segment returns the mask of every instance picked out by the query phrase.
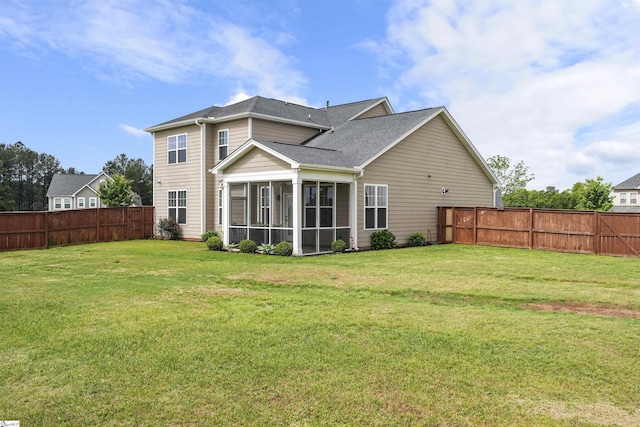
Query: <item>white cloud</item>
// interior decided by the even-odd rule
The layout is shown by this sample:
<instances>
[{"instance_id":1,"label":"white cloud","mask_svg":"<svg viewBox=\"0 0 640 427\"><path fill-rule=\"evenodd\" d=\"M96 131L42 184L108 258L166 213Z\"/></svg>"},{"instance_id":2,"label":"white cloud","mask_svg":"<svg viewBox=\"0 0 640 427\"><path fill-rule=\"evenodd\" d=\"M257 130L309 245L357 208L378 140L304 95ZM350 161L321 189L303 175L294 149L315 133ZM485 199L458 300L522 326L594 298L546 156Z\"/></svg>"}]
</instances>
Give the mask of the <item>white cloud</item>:
<instances>
[{"instance_id":1,"label":"white cloud","mask_svg":"<svg viewBox=\"0 0 640 427\"><path fill-rule=\"evenodd\" d=\"M386 72L395 77L389 84L398 109L415 108L417 92L424 105L447 105L485 158L496 154L507 155L515 161L523 160L537 176L532 187L541 188L551 185L564 188L600 173L606 180L617 181L637 173L637 164L628 163L628 171L613 162L615 151L640 152L640 130L630 125L624 133L615 119L623 111L640 102L640 10L632 11L613 1L558 2L554 1L501 0L477 2L400 0L389 10L386 39L379 41L365 41L361 45L377 53ZM596 126L608 118L608 135L602 135L598 141L582 141L578 129ZM625 118L632 123L640 123L640 115Z\"/></svg>"},{"instance_id":2,"label":"white cloud","mask_svg":"<svg viewBox=\"0 0 640 427\"><path fill-rule=\"evenodd\" d=\"M0 39L7 38L23 46L30 45L49 46L79 60L90 58L90 66L96 74L125 81L141 78L151 78L170 83L182 83L194 79L227 79L230 87L241 86L268 96L301 100L300 94L306 85L305 77L295 66L294 61L277 48L278 44L291 42L294 38L281 33L272 41L219 17L193 7L188 3L179 1L97 0L66 7L59 3L49 7L45 4L8 8L0 22Z\"/></svg>"},{"instance_id":3,"label":"white cloud","mask_svg":"<svg viewBox=\"0 0 640 427\"><path fill-rule=\"evenodd\" d=\"M149 136L149 134L142 129L137 128L126 124L119 124L119 127L126 132L134 136L138 137L142 137Z\"/></svg>"}]
</instances>

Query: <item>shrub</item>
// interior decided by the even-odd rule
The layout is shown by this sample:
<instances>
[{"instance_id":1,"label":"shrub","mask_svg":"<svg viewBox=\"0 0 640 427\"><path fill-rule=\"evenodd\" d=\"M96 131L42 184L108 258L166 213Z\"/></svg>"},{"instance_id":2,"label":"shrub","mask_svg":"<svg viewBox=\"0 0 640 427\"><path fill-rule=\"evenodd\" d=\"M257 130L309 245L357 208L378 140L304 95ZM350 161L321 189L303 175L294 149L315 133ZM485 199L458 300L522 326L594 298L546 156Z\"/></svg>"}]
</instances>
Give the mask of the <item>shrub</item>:
<instances>
[{"instance_id":1,"label":"shrub","mask_svg":"<svg viewBox=\"0 0 640 427\"><path fill-rule=\"evenodd\" d=\"M210 237L215 236L222 238L222 236L220 232L214 230L210 230L208 231L207 231L201 235L201 238L203 242L207 242L208 241Z\"/></svg>"},{"instance_id":2,"label":"shrub","mask_svg":"<svg viewBox=\"0 0 640 427\"><path fill-rule=\"evenodd\" d=\"M218 236L212 235L214 236L209 237L206 242L206 245L209 250L222 250L223 246L223 242L221 238Z\"/></svg>"},{"instance_id":3,"label":"shrub","mask_svg":"<svg viewBox=\"0 0 640 427\"><path fill-rule=\"evenodd\" d=\"M413 232L409 237L408 242L408 246L411 247L415 247L424 246L426 243L426 239L423 233L419 232Z\"/></svg>"},{"instance_id":4,"label":"shrub","mask_svg":"<svg viewBox=\"0 0 640 427\"><path fill-rule=\"evenodd\" d=\"M275 245L274 252L276 255L283 256L291 256L293 251L293 245L287 241L283 241Z\"/></svg>"},{"instance_id":5,"label":"shrub","mask_svg":"<svg viewBox=\"0 0 640 427\"><path fill-rule=\"evenodd\" d=\"M337 240L332 242L331 245L331 250L334 252L345 252L345 251L347 247L346 243L343 240L339 239Z\"/></svg>"},{"instance_id":6,"label":"shrub","mask_svg":"<svg viewBox=\"0 0 640 427\"><path fill-rule=\"evenodd\" d=\"M157 230L160 237L162 239L174 240L178 238L179 232L179 228L178 224L176 220L171 218L161 218L157 225Z\"/></svg>"},{"instance_id":7,"label":"shrub","mask_svg":"<svg viewBox=\"0 0 640 427\"><path fill-rule=\"evenodd\" d=\"M371 244L371 248L374 250L393 249L396 245L396 238L394 234L388 230L381 230L373 232L370 236Z\"/></svg>"},{"instance_id":8,"label":"shrub","mask_svg":"<svg viewBox=\"0 0 640 427\"><path fill-rule=\"evenodd\" d=\"M253 253L257 250L257 246L255 242L253 240L245 239L241 241L240 241L238 245L238 249L243 253Z\"/></svg>"},{"instance_id":9,"label":"shrub","mask_svg":"<svg viewBox=\"0 0 640 427\"><path fill-rule=\"evenodd\" d=\"M257 247L256 251L260 254L270 255L274 253L275 246L271 244L265 243L263 243Z\"/></svg>"}]
</instances>

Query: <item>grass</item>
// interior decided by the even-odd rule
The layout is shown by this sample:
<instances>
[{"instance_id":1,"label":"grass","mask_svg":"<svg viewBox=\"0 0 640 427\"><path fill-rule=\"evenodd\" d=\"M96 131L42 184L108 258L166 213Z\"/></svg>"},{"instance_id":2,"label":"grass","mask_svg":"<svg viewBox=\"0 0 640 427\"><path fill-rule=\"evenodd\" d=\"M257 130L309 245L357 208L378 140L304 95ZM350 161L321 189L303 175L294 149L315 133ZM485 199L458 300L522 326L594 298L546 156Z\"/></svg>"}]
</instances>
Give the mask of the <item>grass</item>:
<instances>
[{"instance_id":1,"label":"grass","mask_svg":"<svg viewBox=\"0 0 640 427\"><path fill-rule=\"evenodd\" d=\"M202 243L159 241L132 241L0 254L0 379L0 419L18 419L25 425L510 425L640 425L640 259L635 259L455 245L301 258L287 258L207 251Z\"/></svg>"}]
</instances>

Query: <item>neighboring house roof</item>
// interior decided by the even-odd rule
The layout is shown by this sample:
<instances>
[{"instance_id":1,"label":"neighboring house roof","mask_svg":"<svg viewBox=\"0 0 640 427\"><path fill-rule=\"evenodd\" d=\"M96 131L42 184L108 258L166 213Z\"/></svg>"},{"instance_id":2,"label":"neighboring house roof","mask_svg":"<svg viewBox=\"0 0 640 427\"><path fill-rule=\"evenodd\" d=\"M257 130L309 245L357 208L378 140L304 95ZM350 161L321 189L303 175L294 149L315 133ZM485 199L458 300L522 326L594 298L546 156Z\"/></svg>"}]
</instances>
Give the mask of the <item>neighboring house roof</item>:
<instances>
[{"instance_id":1,"label":"neighboring house roof","mask_svg":"<svg viewBox=\"0 0 640 427\"><path fill-rule=\"evenodd\" d=\"M223 107L213 106L158 124L145 130L151 132L177 126L199 119L206 121L224 121L246 116L259 117L284 120L322 129L339 126L359 113L363 112L385 101L389 111L393 112L390 105L385 97L362 101L354 103L318 108L314 108L279 100L256 96L243 101Z\"/></svg>"},{"instance_id":2,"label":"neighboring house roof","mask_svg":"<svg viewBox=\"0 0 640 427\"><path fill-rule=\"evenodd\" d=\"M640 206L621 206L617 205L619 206L614 206L611 210L611 212L624 213L639 213L640 211Z\"/></svg>"},{"instance_id":3,"label":"neighboring house roof","mask_svg":"<svg viewBox=\"0 0 640 427\"><path fill-rule=\"evenodd\" d=\"M89 184L99 176L104 174L57 174L54 175L50 184L46 195L47 197L58 196L71 196Z\"/></svg>"},{"instance_id":4,"label":"neighboring house roof","mask_svg":"<svg viewBox=\"0 0 640 427\"><path fill-rule=\"evenodd\" d=\"M615 186L614 187L615 190L628 190L639 189L640 187L640 173L639 173L634 176L622 182Z\"/></svg>"}]
</instances>

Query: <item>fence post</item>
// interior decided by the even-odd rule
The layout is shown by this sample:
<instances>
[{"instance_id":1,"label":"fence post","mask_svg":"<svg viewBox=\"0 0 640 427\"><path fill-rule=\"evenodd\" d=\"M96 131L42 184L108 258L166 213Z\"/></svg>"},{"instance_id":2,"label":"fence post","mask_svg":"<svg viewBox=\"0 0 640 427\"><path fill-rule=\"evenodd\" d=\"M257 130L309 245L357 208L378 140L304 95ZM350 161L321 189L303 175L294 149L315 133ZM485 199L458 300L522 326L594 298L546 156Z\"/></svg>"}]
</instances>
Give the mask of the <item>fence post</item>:
<instances>
[{"instance_id":1,"label":"fence post","mask_svg":"<svg viewBox=\"0 0 640 427\"><path fill-rule=\"evenodd\" d=\"M534 222L534 213L533 208L530 208L529 211L530 215L529 228L529 249L533 249L533 242Z\"/></svg>"},{"instance_id":2,"label":"fence post","mask_svg":"<svg viewBox=\"0 0 640 427\"><path fill-rule=\"evenodd\" d=\"M600 237L601 232L600 225L601 220L599 211L595 211L595 216L594 214L595 219L594 230L594 240L595 238L594 247L594 252L597 256L600 252L601 240L601 235Z\"/></svg>"}]
</instances>

